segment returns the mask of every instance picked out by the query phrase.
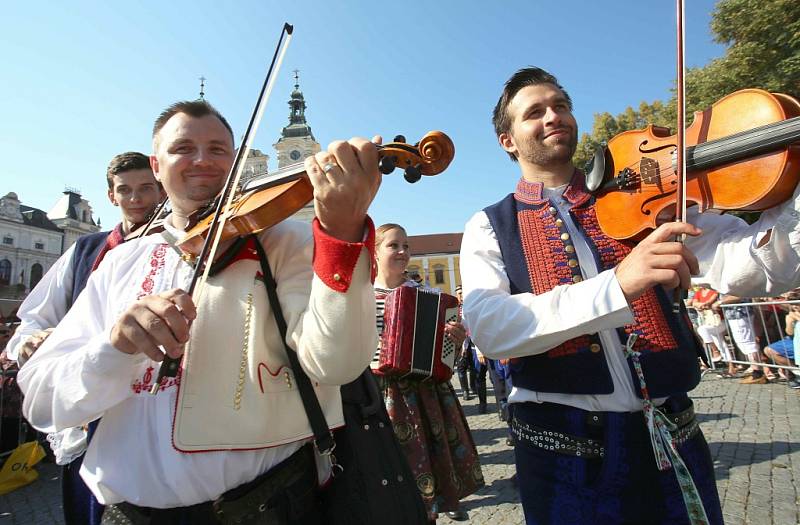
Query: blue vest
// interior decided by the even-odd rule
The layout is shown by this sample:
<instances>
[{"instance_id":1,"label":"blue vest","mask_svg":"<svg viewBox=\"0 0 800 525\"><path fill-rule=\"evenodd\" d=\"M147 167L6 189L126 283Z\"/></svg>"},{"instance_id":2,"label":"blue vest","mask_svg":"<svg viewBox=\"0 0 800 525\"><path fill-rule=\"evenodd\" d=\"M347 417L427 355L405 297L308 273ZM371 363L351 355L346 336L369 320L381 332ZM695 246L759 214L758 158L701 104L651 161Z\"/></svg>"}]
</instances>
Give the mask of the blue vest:
<instances>
[{"instance_id":1,"label":"blue vest","mask_svg":"<svg viewBox=\"0 0 800 525\"><path fill-rule=\"evenodd\" d=\"M85 287L92 270L94 262L104 246L107 238L111 232L108 231L104 232L99 232L83 236L76 241L72 259L73 263L73 285L72 294L69 299L68 308L74 303L80 293Z\"/></svg>"},{"instance_id":2,"label":"blue vest","mask_svg":"<svg viewBox=\"0 0 800 525\"><path fill-rule=\"evenodd\" d=\"M517 192L484 210L496 234L510 284L510 293L544 293L559 285L570 285L581 280L580 267L559 210L541 197L541 186L520 181ZM639 335L635 348L639 352L649 392L652 397L664 397L689 391L699 383L700 376L697 361L697 343L684 311L677 316L672 313L671 297L660 287L655 287L633 302L634 323L616 329L623 345L631 332ZM534 391L571 394L607 394L613 392L613 384L598 334L588 334L572 339L544 353L511 360L510 366L513 385ZM572 204L570 211L576 225L581 229L601 271L615 267L631 250L632 245L609 238L598 228L592 197L583 190L582 176L578 175L573 179L578 181L565 192L565 196ZM632 363L628 360L634 384L639 385Z\"/></svg>"}]
</instances>

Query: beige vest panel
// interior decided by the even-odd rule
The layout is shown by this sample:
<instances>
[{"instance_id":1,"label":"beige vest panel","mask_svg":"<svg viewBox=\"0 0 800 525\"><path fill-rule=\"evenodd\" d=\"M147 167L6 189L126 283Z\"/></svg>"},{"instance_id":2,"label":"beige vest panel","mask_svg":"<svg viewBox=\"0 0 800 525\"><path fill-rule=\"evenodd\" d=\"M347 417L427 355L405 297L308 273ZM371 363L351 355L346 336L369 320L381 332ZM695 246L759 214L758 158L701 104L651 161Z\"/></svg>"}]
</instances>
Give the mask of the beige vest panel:
<instances>
[{"instance_id":1,"label":"beige vest panel","mask_svg":"<svg viewBox=\"0 0 800 525\"><path fill-rule=\"evenodd\" d=\"M173 427L173 442L176 449L187 452L256 449L276 446L308 438L313 435L271 310L263 281L256 275L261 266L251 259L236 262L207 282L198 303L198 316L193 324L191 340L186 347ZM330 428L343 426L343 419L339 386L317 385L312 379L318 399ZM284 312L288 321L291 312Z\"/></svg>"}]
</instances>

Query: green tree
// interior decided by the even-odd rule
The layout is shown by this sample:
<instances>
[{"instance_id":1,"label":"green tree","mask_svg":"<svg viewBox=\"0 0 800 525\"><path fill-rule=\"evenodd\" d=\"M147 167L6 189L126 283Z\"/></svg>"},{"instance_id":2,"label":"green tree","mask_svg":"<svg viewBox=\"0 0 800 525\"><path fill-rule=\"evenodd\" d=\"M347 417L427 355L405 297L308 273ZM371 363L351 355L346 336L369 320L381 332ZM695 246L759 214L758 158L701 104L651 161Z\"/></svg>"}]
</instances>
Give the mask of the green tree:
<instances>
[{"instance_id":1,"label":"green tree","mask_svg":"<svg viewBox=\"0 0 800 525\"><path fill-rule=\"evenodd\" d=\"M800 97L800 5L797 0L719 0L712 15L711 30L715 41L727 46L725 54L702 67L688 69L686 73L686 99L687 115L706 108L724 96L740 89L754 87ZM596 114L591 134L585 133L581 136L574 160L577 166L583 166L593 155L597 146L623 131L642 128L650 123L674 129L677 118L675 87L668 101L641 102L637 110L630 107L615 117L607 113Z\"/></svg>"}]
</instances>

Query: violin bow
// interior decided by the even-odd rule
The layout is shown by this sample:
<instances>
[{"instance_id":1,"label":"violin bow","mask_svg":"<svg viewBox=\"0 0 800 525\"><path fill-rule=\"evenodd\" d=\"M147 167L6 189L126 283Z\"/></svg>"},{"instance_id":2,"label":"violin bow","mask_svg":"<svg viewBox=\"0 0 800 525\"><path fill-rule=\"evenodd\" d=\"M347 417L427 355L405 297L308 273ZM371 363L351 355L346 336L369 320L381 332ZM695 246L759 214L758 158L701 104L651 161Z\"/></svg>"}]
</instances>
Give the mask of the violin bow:
<instances>
[{"instance_id":1,"label":"violin bow","mask_svg":"<svg viewBox=\"0 0 800 525\"><path fill-rule=\"evenodd\" d=\"M676 192L676 203L675 222L686 222L687 207L686 196L686 168L685 131L686 127L685 102L684 49L685 38L684 20L684 0L676 0L677 42L677 80L676 91L677 119L676 140L677 144L675 169L677 181ZM675 291L673 299L673 312L677 314L680 312L680 305L684 298L684 292L679 286ZM683 243L685 239L685 235L678 235L677 241Z\"/></svg>"},{"instance_id":2,"label":"violin bow","mask_svg":"<svg viewBox=\"0 0 800 525\"><path fill-rule=\"evenodd\" d=\"M237 187L256 131L260 123L279 70L292 36L294 26L284 23L273 57L237 154L217 203L211 223L201 251L195 261L194 272L187 293L193 297L194 303L198 303L205 287L203 285L207 279L211 266L207 261L213 261L221 238L227 214L222 211L232 203L235 193L232 188ZM175 359L165 355L156 379L151 388L150 393L155 394L159 391L161 382L164 377L176 377L181 359Z\"/></svg>"}]
</instances>

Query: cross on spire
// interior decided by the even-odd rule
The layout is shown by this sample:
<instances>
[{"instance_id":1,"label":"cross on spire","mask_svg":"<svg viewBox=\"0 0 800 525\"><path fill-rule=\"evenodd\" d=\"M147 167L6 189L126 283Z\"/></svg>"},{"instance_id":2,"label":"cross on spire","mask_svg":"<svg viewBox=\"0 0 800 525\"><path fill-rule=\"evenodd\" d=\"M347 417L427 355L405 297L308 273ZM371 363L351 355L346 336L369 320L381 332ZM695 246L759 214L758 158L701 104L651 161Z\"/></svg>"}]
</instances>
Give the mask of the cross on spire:
<instances>
[{"instance_id":1,"label":"cross on spire","mask_svg":"<svg viewBox=\"0 0 800 525\"><path fill-rule=\"evenodd\" d=\"M295 80L295 88L296 90L299 89L299 78L298 73L299 75L299 69L295 69L294 71L293 69Z\"/></svg>"},{"instance_id":2,"label":"cross on spire","mask_svg":"<svg viewBox=\"0 0 800 525\"><path fill-rule=\"evenodd\" d=\"M199 79L201 83L200 86L200 91L199 96L200 94L200 100L204 100L204 83L206 79L203 75Z\"/></svg>"}]
</instances>

